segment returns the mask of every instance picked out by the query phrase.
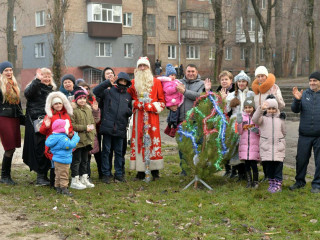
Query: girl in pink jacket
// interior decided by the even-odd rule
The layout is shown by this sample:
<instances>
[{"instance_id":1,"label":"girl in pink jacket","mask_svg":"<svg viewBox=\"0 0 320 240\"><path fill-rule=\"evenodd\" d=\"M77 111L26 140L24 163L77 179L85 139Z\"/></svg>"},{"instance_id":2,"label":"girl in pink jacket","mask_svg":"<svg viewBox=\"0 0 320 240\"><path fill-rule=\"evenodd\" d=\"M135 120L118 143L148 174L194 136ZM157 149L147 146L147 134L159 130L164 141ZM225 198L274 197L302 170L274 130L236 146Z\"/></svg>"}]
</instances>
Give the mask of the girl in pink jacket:
<instances>
[{"instance_id":1,"label":"girl in pink jacket","mask_svg":"<svg viewBox=\"0 0 320 240\"><path fill-rule=\"evenodd\" d=\"M275 193L281 191L283 176L283 162L285 158L285 150L286 146L285 137L286 133L285 124L285 114L280 112L278 108L278 103L276 99L273 95L269 95L260 107L256 111L253 116L253 122L259 125L260 133L260 155L261 161L265 162L267 177L268 175L269 185L268 192Z\"/></svg>"},{"instance_id":2,"label":"girl in pink jacket","mask_svg":"<svg viewBox=\"0 0 320 240\"><path fill-rule=\"evenodd\" d=\"M177 130L177 127L179 119L179 108L182 103L184 98L183 94L178 92L176 86L182 83L176 78L177 73L175 69L172 65L173 64L167 64L166 69L166 76L160 77L158 77L162 84L166 103L166 107L170 108L170 112L167 119L168 125L164 132L168 135L172 137L174 137Z\"/></svg>"},{"instance_id":3,"label":"girl in pink jacket","mask_svg":"<svg viewBox=\"0 0 320 240\"><path fill-rule=\"evenodd\" d=\"M246 188L258 188L258 169L257 164L260 159L259 150L259 139L260 139L258 126L252 122L252 117L255 110L255 103L253 97L248 97L244 102L244 108L243 113L237 113L238 132L240 136L239 149L239 160L244 161L245 163L246 174L247 180L247 184Z\"/></svg>"}]
</instances>

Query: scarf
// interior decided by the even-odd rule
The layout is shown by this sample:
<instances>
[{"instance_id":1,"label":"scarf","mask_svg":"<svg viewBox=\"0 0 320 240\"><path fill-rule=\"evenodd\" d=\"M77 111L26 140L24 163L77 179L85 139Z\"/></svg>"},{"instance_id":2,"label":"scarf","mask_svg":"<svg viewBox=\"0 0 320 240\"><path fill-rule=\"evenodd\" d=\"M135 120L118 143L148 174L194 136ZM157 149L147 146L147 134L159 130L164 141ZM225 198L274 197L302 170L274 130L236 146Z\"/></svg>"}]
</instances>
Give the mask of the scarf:
<instances>
[{"instance_id":1,"label":"scarf","mask_svg":"<svg viewBox=\"0 0 320 240\"><path fill-rule=\"evenodd\" d=\"M19 90L17 86L14 86L13 80L12 79L8 79L8 81L6 85L5 101L6 101L10 104L19 104L20 101L19 96Z\"/></svg>"}]
</instances>

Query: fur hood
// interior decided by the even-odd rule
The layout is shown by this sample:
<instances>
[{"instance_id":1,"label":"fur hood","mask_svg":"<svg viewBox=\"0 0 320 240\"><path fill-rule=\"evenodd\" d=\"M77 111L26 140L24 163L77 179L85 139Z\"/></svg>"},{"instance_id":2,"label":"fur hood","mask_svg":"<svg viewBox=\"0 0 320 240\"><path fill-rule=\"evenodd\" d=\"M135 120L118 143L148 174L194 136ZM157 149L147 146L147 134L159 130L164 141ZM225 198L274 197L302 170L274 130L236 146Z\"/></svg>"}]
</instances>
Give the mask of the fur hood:
<instances>
[{"instance_id":1,"label":"fur hood","mask_svg":"<svg viewBox=\"0 0 320 240\"><path fill-rule=\"evenodd\" d=\"M255 79L253 83L252 84L252 89L257 96L259 93L263 94L267 92L275 83L276 81L276 79L274 75L275 74L269 73L267 79L263 84L259 85L258 79Z\"/></svg>"},{"instance_id":2,"label":"fur hood","mask_svg":"<svg viewBox=\"0 0 320 240\"><path fill-rule=\"evenodd\" d=\"M51 118L53 116L52 112L52 108L51 106L52 100L56 97L57 97L61 98L65 109L70 116L73 115L73 109L69 101L65 95L61 92L57 91L58 92L51 92L48 96L46 100L45 110L47 115Z\"/></svg>"},{"instance_id":3,"label":"fur hood","mask_svg":"<svg viewBox=\"0 0 320 240\"><path fill-rule=\"evenodd\" d=\"M71 105L73 109L79 108L78 107L78 106L75 102L71 102ZM91 106L87 103L85 106L91 110L92 110Z\"/></svg>"}]
</instances>

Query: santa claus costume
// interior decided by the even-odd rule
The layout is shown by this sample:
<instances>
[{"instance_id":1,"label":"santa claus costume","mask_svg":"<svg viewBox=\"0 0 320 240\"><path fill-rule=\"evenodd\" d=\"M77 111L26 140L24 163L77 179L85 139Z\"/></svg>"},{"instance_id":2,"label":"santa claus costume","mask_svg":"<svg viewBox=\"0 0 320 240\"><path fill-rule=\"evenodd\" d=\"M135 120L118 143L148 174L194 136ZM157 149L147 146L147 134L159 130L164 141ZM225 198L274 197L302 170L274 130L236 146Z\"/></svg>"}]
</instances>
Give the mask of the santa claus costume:
<instances>
[{"instance_id":1,"label":"santa claus costume","mask_svg":"<svg viewBox=\"0 0 320 240\"><path fill-rule=\"evenodd\" d=\"M150 153L149 157L150 159L149 171L150 169L154 180L159 177L159 170L164 167L163 157L161 151L161 142L159 118L159 114L165 107L165 101L161 81L153 77L150 68L150 63L147 57L141 57L137 63L137 68L135 71L135 78L132 82L132 86L128 90L132 97L133 101L133 125L131 141L130 169L138 171L137 178L142 179L144 178L146 169L145 156L145 149L143 141L144 127L146 124L146 117L144 120L144 116L147 116L147 124L149 125L148 132L151 140ZM149 101L144 101L145 97L149 97Z\"/></svg>"}]
</instances>

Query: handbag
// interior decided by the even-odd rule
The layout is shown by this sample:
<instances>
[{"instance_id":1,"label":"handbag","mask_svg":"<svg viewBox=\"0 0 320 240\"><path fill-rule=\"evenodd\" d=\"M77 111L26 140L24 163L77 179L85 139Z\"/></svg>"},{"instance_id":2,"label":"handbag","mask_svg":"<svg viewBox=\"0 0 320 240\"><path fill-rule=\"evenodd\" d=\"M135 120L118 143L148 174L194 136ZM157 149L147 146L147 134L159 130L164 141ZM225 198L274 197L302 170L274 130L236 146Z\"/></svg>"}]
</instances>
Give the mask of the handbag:
<instances>
[{"instance_id":1,"label":"handbag","mask_svg":"<svg viewBox=\"0 0 320 240\"><path fill-rule=\"evenodd\" d=\"M33 125L35 133L38 133L43 122L44 118L44 116L39 116L41 117L37 117L39 118L37 119L31 122L33 122Z\"/></svg>"},{"instance_id":2,"label":"handbag","mask_svg":"<svg viewBox=\"0 0 320 240\"><path fill-rule=\"evenodd\" d=\"M94 146L92 150L88 152L90 153L88 154L93 154L98 153L100 149L99 146L99 142L97 136L95 136L94 141Z\"/></svg>"}]
</instances>

